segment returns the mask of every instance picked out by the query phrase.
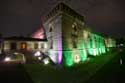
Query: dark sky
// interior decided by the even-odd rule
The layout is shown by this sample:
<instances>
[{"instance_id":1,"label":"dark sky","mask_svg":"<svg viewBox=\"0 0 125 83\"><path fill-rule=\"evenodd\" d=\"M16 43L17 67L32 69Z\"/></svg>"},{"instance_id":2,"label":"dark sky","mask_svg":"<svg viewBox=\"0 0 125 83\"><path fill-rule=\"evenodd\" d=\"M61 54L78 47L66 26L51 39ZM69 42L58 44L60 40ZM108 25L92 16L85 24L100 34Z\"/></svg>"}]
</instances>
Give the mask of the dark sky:
<instances>
[{"instance_id":1,"label":"dark sky","mask_svg":"<svg viewBox=\"0 0 125 83\"><path fill-rule=\"evenodd\" d=\"M5 36L23 35L26 36L30 34L34 31L39 28L41 21L41 16L43 16L50 11L51 8L57 4L59 0L0 0L0 11L1 9L0 16L0 33L1 33ZM85 16L85 19L86 23L96 31L97 31L108 34L114 36L120 37L123 36L125 37L125 0L65 0L67 4L81 14Z\"/></svg>"}]
</instances>

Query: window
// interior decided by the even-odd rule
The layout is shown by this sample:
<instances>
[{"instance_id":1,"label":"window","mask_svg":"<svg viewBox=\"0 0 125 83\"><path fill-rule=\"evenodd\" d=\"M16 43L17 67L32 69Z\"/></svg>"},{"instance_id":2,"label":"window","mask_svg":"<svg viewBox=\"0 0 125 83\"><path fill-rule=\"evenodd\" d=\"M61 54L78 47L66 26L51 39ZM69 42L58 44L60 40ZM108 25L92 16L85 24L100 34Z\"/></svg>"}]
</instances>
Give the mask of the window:
<instances>
[{"instance_id":1,"label":"window","mask_svg":"<svg viewBox=\"0 0 125 83\"><path fill-rule=\"evenodd\" d=\"M52 32L52 27L50 27L49 32Z\"/></svg>"},{"instance_id":2,"label":"window","mask_svg":"<svg viewBox=\"0 0 125 83\"><path fill-rule=\"evenodd\" d=\"M34 45L34 49L38 49L38 43L35 43Z\"/></svg>"},{"instance_id":3,"label":"window","mask_svg":"<svg viewBox=\"0 0 125 83\"><path fill-rule=\"evenodd\" d=\"M77 24L75 22L72 26L72 31L71 36L72 40L73 48L77 48L77 44L78 36Z\"/></svg>"},{"instance_id":4,"label":"window","mask_svg":"<svg viewBox=\"0 0 125 83\"><path fill-rule=\"evenodd\" d=\"M44 46L44 45L45 44L41 43L41 47L43 50Z\"/></svg>"},{"instance_id":5,"label":"window","mask_svg":"<svg viewBox=\"0 0 125 83\"><path fill-rule=\"evenodd\" d=\"M51 37L50 41L50 45L49 43L50 46L50 49L53 49L53 39Z\"/></svg>"},{"instance_id":6,"label":"window","mask_svg":"<svg viewBox=\"0 0 125 83\"><path fill-rule=\"evenodd\" d=\"M21 49L26 49L27 47L26 43L24 42L22 42L20 48Z\"/></svg>"},{"instance_id":7,"label":"window","mask_svg":"<svg viewBox=\"0 0 125 83\"><path fill-rule=\"evenodd\" d=\"M53 29L53 27L50 23L49 28L50 26L49 30L50 36L49 35L50 44L49 42L50 48L51 49L53 49L53 33L52 35Z\"/></svg>"},{"instance_id":8,"label":"window","mask_svg":"<svg viewBox=\"0 0 125 83\"><path fill-rule=\"evenodd\" d=\"M16 44L17 43L13 42L12 41L10 49L12 50L16 50Z\"/></svg>"}]
</instances>

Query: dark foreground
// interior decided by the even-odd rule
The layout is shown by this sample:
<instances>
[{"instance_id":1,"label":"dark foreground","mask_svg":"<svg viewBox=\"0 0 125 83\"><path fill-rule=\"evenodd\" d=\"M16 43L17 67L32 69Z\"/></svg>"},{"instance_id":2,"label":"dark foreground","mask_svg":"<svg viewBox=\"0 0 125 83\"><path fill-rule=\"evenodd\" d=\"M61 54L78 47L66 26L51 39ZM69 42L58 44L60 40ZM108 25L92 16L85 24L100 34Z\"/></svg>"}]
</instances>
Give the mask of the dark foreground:
<instances>
[{"instance_id":1,"label":"dark foreground","mask_svg":"<svg viewBox=\"0 0 125 83\"><path fill-rule=\"evenodd\" d=\"M15 64L0 64L0 83L33 83L29 76L25 70L22 66L18 64L19 65Z\"/></svg>"},{"instance_id":2,"label":"dark foreground","mask_svg":"<svg viewBox=\"0 0 125 83\"><path fill-rule=\"evenodd\" d=\"M87 62L73 67L68 67L62 68L54 67L49 65L33 64L18 65L12 64L0 65L0 83L37 83L125 83L125 49L119 50L121 49L117 49L111 52L111 53L94 58Z\"/></svg>"},{"instance_id":3,"label":"dark foreground","mask_svg":"<svg viewBox=\"0 0 125 83\"><path fill-rule=\"evenodd\" d=\"M121 48L123 49L118 49L116 50L120 52L111 60L106 64L94 75L85 83L125 83L125 49Z\"/></svg>"},{"instance_id":4,"label":"dark foreground","mask_svg":"<svg viewBox=\"0 0 125 83\"><path fill-rule=\"evenodd\" d=\"M26 65L25 67L29 73L35 83L125 83L125 53L125 49L120 50L119 48L118 48L109 53L108 54L97 57L96 57L92 59L88 62L81 64L77 66L67 68L55 69L51 67L39 65Z\"/></svg>"}]
</instances>

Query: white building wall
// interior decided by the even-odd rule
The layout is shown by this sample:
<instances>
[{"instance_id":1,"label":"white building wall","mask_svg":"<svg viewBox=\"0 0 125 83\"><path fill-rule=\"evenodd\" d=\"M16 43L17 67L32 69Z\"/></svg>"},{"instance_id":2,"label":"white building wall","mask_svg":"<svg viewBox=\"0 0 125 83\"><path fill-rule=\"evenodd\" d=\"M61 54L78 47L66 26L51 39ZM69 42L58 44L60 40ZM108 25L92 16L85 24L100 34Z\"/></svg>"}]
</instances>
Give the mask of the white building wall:
<instances>
[{"instance_id":1,"label":"white building wall","mask_svg":"<svg viewBox=\"0 0 125 83\"><path fill-rule=\"evenodd\" d=\"M46 22L45 21L44 25L46 32L48 43L48 48L49 52L48 50L50 58L56 63L58 63L58 57L59 55L62 56L62 53L61 55L62 49L62 31L61 26L62 22L61 24L61 17L62 19L61 15L56 15L58 16L55 16L51 18ZM52 28L52 32L50 32L50 28ZM51 44L52 46L54 48L51 48ZM61 51L60 53L59 51L60 51Z\"/></svg>"}]
</instances>

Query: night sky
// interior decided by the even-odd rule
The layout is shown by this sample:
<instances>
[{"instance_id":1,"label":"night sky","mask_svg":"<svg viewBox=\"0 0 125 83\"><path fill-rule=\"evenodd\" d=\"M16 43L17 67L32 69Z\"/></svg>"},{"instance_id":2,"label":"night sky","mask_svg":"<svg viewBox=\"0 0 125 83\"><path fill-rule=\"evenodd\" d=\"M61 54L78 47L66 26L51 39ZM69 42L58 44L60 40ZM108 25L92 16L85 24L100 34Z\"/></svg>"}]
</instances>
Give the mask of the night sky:
<instances>
[{"instance_id":1,"label":"night sky","mask_svg":"<svg viewBox=\"0 0 125 83\"><path fill-rule=\"evenodd\" d=\"M30 35L31 33L35 31L40 27L41 21L41 17L45 15L49 11L57 4L59 0L0 0L0 33L1 33L5 36L17 36L21 35L26 36ZM111 35L111 36L122 37L120 36L125 37L125 0L65 0L66 3L71 7L76 10L80 14L85 16L85 22L94 30L98 32L100 32Z\"/></svg>"}]
</instances>

